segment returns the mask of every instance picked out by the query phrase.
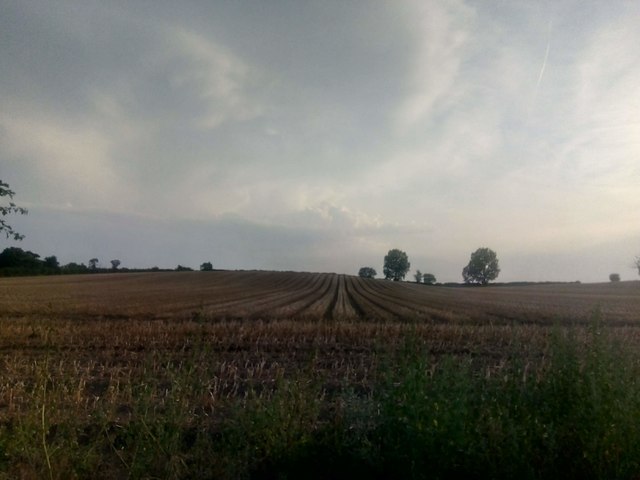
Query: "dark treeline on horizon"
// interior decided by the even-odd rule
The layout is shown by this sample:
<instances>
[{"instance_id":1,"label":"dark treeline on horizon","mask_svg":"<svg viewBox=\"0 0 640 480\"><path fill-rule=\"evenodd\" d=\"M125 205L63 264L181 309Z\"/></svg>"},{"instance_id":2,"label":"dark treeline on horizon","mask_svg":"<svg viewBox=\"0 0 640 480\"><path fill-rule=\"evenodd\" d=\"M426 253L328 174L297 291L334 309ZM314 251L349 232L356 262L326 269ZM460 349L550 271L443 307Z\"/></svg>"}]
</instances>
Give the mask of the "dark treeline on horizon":
<instances>
[{"instance_id":1,"label":"dark treeline on horizon","mask_svg":"<svg viewBox=\"0 0 640 480\"><path fill-rule=\"evenodd\" d=\"M112 268L100 267L97 257L90 259L88 264L72 262L60 266L56 256L49 256L42 259L39 254L16 247L9 247L0 252L0 277L35 276L84 274L161 272L192 271L195 269L178 264L176 268L160 268L156 266L149 268L136 268L120 267L120 261L111 261ZM579 283L579 281L571 282L539 282L520 281L516 282L494 282L491 286L521 286L541 284L552 284ZM451 282L429 284L444 287L473 287L474 284ZM200 271L217 271L212 266L211 262L205 262L200 267Z\"/></svg>"},{"instance_id":2,"label":"dark treeline on horizon","mask_svg":"<svg viewBox=\"0 0 640 480\"><path fill-rule=\"evenodd\" d=\"M88 264L72 262L61 266L55 255L42 258L39 254L16 247L7 247L0 254L0 277L19 276L57 275L101 273L110 273L174 271L193 271L190 267L179 265L174 269L162 269L156 266L149 268L136 268L120 267L120 260L111 260L111 268L101 267L97 258L90 259Z\"/></svg>"}]
</instances>

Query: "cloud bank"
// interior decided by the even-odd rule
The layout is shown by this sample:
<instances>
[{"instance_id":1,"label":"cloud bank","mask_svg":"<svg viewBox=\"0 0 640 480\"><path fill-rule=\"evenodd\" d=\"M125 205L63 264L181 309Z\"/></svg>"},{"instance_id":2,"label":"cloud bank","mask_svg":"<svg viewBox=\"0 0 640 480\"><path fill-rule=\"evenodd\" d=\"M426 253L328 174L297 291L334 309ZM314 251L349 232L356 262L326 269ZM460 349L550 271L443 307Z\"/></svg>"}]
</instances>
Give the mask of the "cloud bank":
<instances>
[{"instance_id":1,"label":"cloud bank","mask_svg":"<svg viewBox=\"0 0 640 480\"><path fill-rule=\"evenodd\" d=\"M14 222L28 235L22 246L72 262L113 255L131 266L196 266L209 259L220 267L355 272L366 264L381 270L382 259L390 247L406 250L414 267L435 273L439 280L458 280L471 251L483 245L496 249L502 262L502 280L606 280L612 271L632 279L628 263L640 250L639 198L640 168L640 61L638 57L640 7L630 3L603 6L598 2L553 2L530 5L433 0L358 4L281 2L257 5L158 2L151 11L139 5L27 2L6 6L0 25L0 178L9 182L31 214Z\"/></svg>"}]
</instances>

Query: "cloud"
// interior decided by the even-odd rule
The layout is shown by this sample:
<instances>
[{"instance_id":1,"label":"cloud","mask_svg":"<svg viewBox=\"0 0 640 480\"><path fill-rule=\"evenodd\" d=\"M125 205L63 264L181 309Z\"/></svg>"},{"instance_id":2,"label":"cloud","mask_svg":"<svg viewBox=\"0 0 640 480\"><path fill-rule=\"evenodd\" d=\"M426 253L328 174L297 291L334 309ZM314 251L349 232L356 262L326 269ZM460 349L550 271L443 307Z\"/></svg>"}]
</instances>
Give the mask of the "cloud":
<instances>
[{"instance_id":1,"label":"cloud","mask_svg":"<svg viewBox=\"0 0 640 480\"><path fill-rule=\"evenodd\" d=\"M640 65L634 48L640 41L633 7L597 7L590 3L577 12L565 4L472 3L431 0L372 4L279 4L275 6L193 3L186 7L160 2L152 12L130 4L123 6L61 3L59 8L27 3L12 6L0 20L5 41L0 43L0 95L4 108L0 115L0 171L33 212L56 208L59 223L72 225L78 251L101 250L99 234L81 233L83 223L102 233L105 244L146 244L131 250L153 263L202 261L213 244L225 266L356 271L362 264L378 262L389 248L401 248L428 266L438 265L459 279L459 264L478 246L487 245L513 258L525 251L535 256L615 244L638 233L640 163ZM50 239L51 223L28 234Z\"/></svg>"},{"instance_id":2,"label":"cloud","mask_svg":"<svg viewBox=\"0 0 640 480\"><path fill-rule=\"evenodd\" d=\"M215 128L226 121L242 121L257 117L262 111L261 106L247 95L246 90L250 80L255 84L259 81L258 74L238 58L220 45L200 34L181 27L175 27L170 31L171 42L175 47L173 54L181 68L173 71L170 76L171 84L179 89L191 89L204 105L204 113L197 119L196 126L207 129Z\"/></svg>"},{"instance_id":3,"label":"cloud","mask_svg":"<svg viewBox=\"0 0 640 480\"><path fill-rule=\"evenodd\" d=\"M114 170L110 155L111 142L108 136L92 127L79 124L70 124L59 120L43 118L41 113L23 116L19 115L14 111L12 116L0 115L0 129L2 129L7 154L22 168L27 164L31 173L37 178L37 183L46 185L42 200L51 203L79 205L90 208L94 207L118 206L123 195L129 196L127 184ZM40 195L32 193L34 201Z\"/></svg>"},{"instance_id":4,"label":"cloud","mask_svg":"<svg viewBox=\"0 0 640 480\"><path fill-rule=\"evenodd\" d=\"M416 42L413 58L413 66L408 87L408 94L401 104L396 115L398 128L404 131L429 116L454 103L461 93L455 87L465 55L465 48L469 35L469 27L473 19L473 10L460 1L448 2L434 0L426 2L419 1L412 4L414 11L413 20L410 27L415 30Z\"/></svg>"}]
</instances>

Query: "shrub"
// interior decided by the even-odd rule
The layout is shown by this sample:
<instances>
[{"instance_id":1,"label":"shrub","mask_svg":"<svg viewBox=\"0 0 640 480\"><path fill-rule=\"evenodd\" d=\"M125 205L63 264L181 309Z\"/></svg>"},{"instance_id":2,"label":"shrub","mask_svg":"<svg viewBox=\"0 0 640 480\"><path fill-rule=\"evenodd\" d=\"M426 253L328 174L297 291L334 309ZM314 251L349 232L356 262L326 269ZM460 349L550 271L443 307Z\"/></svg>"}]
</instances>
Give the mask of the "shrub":
<instances>
[{"instance_id":1,"label":"shrub","mask_svg":"<svg viewBox=\"0 0 640 480\"><path fill-rule=\"evenodd\" d=\"M370 267L363 267L359 269L358 275L363 278L374 278L377 274L376 270L374 268Z\"/></svg>"}]
</instances>

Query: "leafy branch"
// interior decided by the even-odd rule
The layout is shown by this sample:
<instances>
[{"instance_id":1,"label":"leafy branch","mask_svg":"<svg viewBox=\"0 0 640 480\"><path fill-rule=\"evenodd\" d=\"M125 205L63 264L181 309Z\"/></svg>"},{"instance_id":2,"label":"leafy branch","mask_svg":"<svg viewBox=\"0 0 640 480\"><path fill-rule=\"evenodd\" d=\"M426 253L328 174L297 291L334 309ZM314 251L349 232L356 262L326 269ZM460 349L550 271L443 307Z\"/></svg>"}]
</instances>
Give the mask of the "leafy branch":
<instances>
[{"instance_id":1,"label":"leafy branch","mask_svg":"<svg viewBox=\"0 0 640 480\"><path fill-rule=\"evenodd\" d=\"M0 214L4 217L10 214L16 214L25 215L29 212L26 208L20 207L10 201L8 205L0 205ZM12 238L17 241L23 239L25 236L17 232L8 224L4 218L0 218L0 232L4 232L7 238ZM0 197L8 197L11 201L15 193L10 189L8 184L0 180Z\"/></svg>"}]
</instances>

